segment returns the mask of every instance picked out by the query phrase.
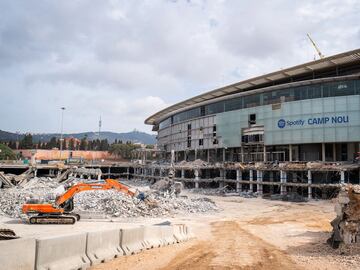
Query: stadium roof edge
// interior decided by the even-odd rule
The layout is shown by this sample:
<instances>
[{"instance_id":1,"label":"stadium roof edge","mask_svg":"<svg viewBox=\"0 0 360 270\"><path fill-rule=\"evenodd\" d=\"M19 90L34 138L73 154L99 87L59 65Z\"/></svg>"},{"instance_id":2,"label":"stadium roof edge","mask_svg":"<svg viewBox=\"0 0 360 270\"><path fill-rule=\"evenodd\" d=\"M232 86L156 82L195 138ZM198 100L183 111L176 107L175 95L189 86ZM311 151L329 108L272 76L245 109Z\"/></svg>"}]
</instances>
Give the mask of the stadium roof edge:
<instances>
[{"instance_id":1,"label":"stadium roof edge","mask_svg":"<svg viewBox=\"0 0 360 270\"><path fill-rule=\"evenodd\" d=\"M354 49L356 50L349 51L299 65L284 69L281 69L277 71L245 80L229 85L215 89L185 100L168 107L152 115L145 120L145 124L153 125L158 123L157 119L161 119L165 115L178 110L200 102L213 99L217 97L223 96L244 91L248 89L256 87L257 85L261 85L270 81L273 82L279 81L296 76L309 73L309 71L314 72L329 67L341 65L350 63L360 61L360 49Z\"/></svg>"}]
</instances>

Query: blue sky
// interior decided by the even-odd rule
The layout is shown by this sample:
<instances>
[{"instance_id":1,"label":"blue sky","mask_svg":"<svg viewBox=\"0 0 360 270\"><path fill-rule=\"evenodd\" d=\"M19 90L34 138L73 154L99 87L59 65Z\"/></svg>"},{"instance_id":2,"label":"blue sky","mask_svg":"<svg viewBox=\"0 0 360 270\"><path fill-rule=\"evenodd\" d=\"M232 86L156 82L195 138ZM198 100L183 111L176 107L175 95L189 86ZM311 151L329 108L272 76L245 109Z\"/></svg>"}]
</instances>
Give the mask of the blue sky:
<instances>
[{"instance_id":1,"label":"blue sky","mask_svg":"<svg viewBox=\"0 0 360 270\"><path fill-rule=\"evenodd\" d=\"M66 107L64 119L64 132L96 131L100 114L104 130L119 132L136 129L149 132L152 128L143 124L146 117L167 106L208 90L279 69L313 60L315 52L305 34L310 33L324 54L330 55L358 48L360 42L359 5L358 1L215 1L165 1L150 0L146 1L84 0L62 1L34 0L0 0L0 84L1 106L0 130L31 132L60 132L60 107Z\"/></svg>"}]
</instances>

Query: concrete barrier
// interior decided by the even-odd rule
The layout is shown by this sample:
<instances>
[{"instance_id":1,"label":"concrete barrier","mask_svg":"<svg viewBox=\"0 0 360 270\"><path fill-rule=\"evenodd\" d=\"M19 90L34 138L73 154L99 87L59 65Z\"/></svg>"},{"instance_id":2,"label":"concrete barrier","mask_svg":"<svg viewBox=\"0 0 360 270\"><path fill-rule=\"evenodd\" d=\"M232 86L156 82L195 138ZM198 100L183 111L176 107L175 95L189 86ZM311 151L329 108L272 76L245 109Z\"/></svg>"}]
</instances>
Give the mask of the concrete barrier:
<instances>
[{"instance_id":1,"label":"concrete barrier","mask_svg":"<svg viewBox=\"0 0 360 270\"><path fill-rule=\"evenodd\" d=\"M160 227L162 226L145 226L144 229L144 240L143 245L146 249L157 248L155 247L160 247L163 245L161 228Z\"/></svg>"},{"instance_id":2,"label":"concrete barrier","mask_svg":"<svg viewBox=\"0 0 360 270\"><path fill-rule=\"evenodd\" d=\"M161 239L163 243L163 245L168 245L176 243L176 239L174 237L174 231L173 226L159 226L157 227L161 228Z\"/></svg>"},{"instance_id":3,"label":"concrete barrier","mask_svg":"<svg viewBox=\"0 0 360 270\"><path fill-rule=\"evenodd\" d=\"M84 270L90 266L90 261L86 254L86 245L87 233L79 233L77 234L72 234L68 235L51 237L41 238L36 240L36 270L70 270L74 269L78 270L80 269Z\"/></svg>"},{"instance_id":4,"label":"concrete barrier","mask_svg":"<svg viewBox=\"0 0 360 270\"><path fill-rule=\"evenodd\" d=\"M173 233L175 238L177 242L178 243L183 242L188 240L188 238L186 234L186 229L184 224L175 224L173 227L174 231Z\"/></svg>"},{"instance_id":5,"label":"concrete barrier","mask_svg":"<svg viewBox=\"0 0 360 270\"><path fill-rule=\"evenodd\" d=\"M91 262L91 265L93 265L107 261L108 261L119 256L125 255L124 254L120 246L120 233L121 235L120 229L115 229L111 230L100 231L90 232L87 233L87 238L86 253Z\"/></svg>"},{"instance_id":6,"label":"concrete barrier","mask_svg":"<svg viewBox=\"0 0 360 270\"><path fill-rule=\"evenodd\" d=\"M35 249L36 243L35 239L29 238L21 238L23 239L5 240L0 242L0 269L14 269L29 270L33 270L35 265Z\"/></svg>"},{"instance_id":7,"label":"concrete barrier","mask_svg":"<svg viewBox=\"0 0 360 270\"><path fill-rule=\"evenodd\" d=\"M129 255L137 253L145 249L146 248L143 243L144 243L144 227L137 227L133 228L129 228L121 229L121 238L120 245L125 254L125 255Z\"/></svg>"}]
</instances>

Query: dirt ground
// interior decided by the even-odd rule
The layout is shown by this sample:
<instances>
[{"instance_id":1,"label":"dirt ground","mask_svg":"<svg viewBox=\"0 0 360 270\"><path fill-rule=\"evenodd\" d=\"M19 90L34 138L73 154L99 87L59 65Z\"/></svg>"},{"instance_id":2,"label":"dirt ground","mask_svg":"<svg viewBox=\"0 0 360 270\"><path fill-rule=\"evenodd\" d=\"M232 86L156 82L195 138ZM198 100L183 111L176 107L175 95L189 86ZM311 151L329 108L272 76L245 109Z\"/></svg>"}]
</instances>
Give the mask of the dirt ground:
<instances>
[{"instance_id":1,"label":"dirt ground","mask_svg":"<svg viewBox=\"0 0 360 270\"><path fill-rule=\"evenodd\" d=\"M279 269L360 269L360 259L359 252L351 250L333 250L325 243L330 234L331 229L330 222L335 216L333 203L329 201L315 201L307 203L295 203L275 201L260 199L246 199L238 197L210 197L223 209L219 213L201 214L169 218L171 222L188 224L196 236L196 239L183 243L156 249L148 250L135 255L121 257L112 261L92 267L91 270L120 269L159 269L163 270L186 269L262 269L266 270Z\"/></svg>"}]
</instances>

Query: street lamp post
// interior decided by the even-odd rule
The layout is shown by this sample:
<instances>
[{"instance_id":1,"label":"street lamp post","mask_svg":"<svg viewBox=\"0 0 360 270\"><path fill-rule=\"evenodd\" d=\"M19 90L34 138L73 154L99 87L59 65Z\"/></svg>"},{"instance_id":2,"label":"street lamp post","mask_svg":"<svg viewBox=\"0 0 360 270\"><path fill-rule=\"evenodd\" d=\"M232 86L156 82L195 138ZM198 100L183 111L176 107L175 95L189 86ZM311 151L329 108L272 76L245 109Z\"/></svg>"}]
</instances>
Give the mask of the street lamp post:
<instances>
[{"instance_id":1,"label":"street lamp post","mask_svg":"<svg viewBox=\"0 0 360 270\"><path fill-rule=\"evenodd\" d=\"M65 107L61 107L61 129L60 144L60 160L62 159L62 155L63 143L63 119Z\"/></svg>"}]
</instances>

